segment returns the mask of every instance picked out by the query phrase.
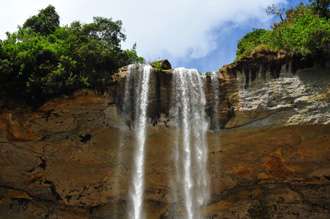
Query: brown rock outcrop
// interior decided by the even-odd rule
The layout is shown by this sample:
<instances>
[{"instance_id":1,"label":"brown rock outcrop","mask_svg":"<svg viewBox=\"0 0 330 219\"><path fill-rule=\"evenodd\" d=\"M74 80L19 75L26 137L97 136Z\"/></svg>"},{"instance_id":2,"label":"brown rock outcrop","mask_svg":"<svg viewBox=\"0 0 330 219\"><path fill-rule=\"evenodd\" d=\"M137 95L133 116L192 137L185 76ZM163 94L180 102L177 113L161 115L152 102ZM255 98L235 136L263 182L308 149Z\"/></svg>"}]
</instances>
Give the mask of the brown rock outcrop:
<instances>
[{"instance_id":1,"label":"brown rock outcrop","mask_svg":"<svg viewBox=\"0 0 330 219\"><path fill-rule=\"evenodd\" d=\"M245 88L231 75L219 74L220 98L218 119L223 130L208 132L209 159L208 164L211 186L211 199L202 212L209 218L330 218L330 75L328 70L313 69L290 74L281 74L277 79L256 80ZM18 108L0 111L0 219L37 218L86 219L126 218L127 192L131 174L132 159L134 148L134 138L129 126L129 121L121 116L125 72L123 68L115 77L117 81L107 94L103 95L88 91L80 91L70 97L51 100L35 111ZM171 195L170 180L174 173L171 149L175 132L171 126L170 110L171 100L171 69L166 71L153 71L151 82L148 136L147 135L145 206L148 218L171 218ZM206 112L213 106L213 92L210 85L210 79L207 75L204 81L207 101Z\"/></svg>"}]
</instances>

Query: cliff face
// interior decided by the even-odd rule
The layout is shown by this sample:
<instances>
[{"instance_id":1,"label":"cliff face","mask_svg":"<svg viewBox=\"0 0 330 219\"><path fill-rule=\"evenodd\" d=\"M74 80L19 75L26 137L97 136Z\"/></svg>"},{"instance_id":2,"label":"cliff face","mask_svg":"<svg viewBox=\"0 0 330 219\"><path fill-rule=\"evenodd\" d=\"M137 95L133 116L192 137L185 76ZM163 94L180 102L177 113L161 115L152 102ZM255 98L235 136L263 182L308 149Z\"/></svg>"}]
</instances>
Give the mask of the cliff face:
<instances>
[{"instance_id":1,"label":"cliff face","mask_svg":"<svg viewBox=\"0 0 330 219\"><path fill-rule=\"evenodd\" d=\"M211 127L207 135L209 149L208 164L211 186L211 197L208 205L203 210L203 214L209 218L330 218L330 71L314 69L301 71L294 75L287 73L275 79L265 76L256 76L254 80L246 80L246 74L238 74L238 78L222 72L219 76L219 101L218 108L214 109L214 96L210 76L205 77L206 110L212 125L216 119L222 128L219 132ZM87 91L81 91L70 97L51 100L35 111L19 108L0 111L0 218L47 218L56 219L93 218L98 219L125 218L128 183L130 182L132 159L134 148L134 137L130 127L130 119L121 116L126 70L122 69L115 77L116 82L107 95L102 95ZM174 132L170 115L172 70L154 71L151 77L149 119L146 153L146 170L145 206L148 218L171 218L170 187L170 178L174 173L172 151Z\"/></svg>"}]
</instances>

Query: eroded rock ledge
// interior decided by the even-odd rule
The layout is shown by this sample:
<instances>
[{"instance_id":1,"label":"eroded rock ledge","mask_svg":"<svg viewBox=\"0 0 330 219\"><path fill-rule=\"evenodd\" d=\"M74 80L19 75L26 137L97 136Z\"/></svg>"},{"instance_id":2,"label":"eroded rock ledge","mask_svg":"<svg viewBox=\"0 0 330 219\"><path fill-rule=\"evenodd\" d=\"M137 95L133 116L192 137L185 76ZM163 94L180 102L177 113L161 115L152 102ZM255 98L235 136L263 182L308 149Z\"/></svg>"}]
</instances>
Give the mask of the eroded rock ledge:
<instances>
[{"instance_id":1,"label":"eroded rock ledge","mask_svg":"<svg viewBox=\"0 0 330 219\"><path fill-rule=\"evenodd\" d=\"M221 95L217 120L221 123L222 131L208 131L209 159L208 165L211 182L211 200L202 212L209 218L330 218L330 107L329 70L311 69L298 72L294 75L283 71L279 77L253 80L247 88L237 78L220 73L219 78ZM128 182L130 182L132 153L134 149L134 139L129 127L129 122L120 115L125 74L125 68L117 76L117 81L107 94L100 94L90 91L80 91L69 97L56 99L48 102L36 110L18 107L8 110L2 110L0 116L0 218L8 219L29 218L73 219L88 218L98 219L125 218ZM171 70L155 71L151 79L153 86L150 93L149 129L147 141L146 168L146 206L147 218L171 218L171 209L169 181L173 174L171 148L174 131L168 124L171 83ZM205 90L207 98L207 111L212 111L213 101L209 77L205 77ZM119 144L123 145L119 153Z\"/></svg>"},{"instance_id":2,"label":"eroded rock ledge","mask_svg":"<svg viewBox=\"0 0 330 219\"><path fill-rule=\"evenodd\" d=\"M226 65L219 69L219 72L223 75L233 75L236 77L238 72L245 75L246 83L250 80L254 81L257 77L258 74L269 74L273 78L278 78L283 71L289 72L294 74L299 70L308 68L312 68L317 65L325 67L330 64L325 62L327 60L319 59L313 57L292 55L283 50L275 51L270 50L266 49L262 49L254 52L249 56L240 59L228 65Z\"/></svg>"}]
</instances>

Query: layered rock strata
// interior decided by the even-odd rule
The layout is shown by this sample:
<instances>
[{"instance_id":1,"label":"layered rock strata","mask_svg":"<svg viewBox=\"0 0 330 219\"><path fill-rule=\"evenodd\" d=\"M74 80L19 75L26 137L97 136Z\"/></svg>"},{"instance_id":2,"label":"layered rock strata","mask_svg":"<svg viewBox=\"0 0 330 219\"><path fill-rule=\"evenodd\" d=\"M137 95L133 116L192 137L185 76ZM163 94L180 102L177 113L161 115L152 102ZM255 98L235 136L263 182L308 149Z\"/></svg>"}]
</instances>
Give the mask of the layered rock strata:
<instances>
[{"instance_id":1,"label":"layered rock strata","mask_svg":"<svg viewBox=\"0 0 330 219\"><path fill-rule=\"evenodd\" d=\"M207 136L209 149L208 164L211 186L211 195L209 203L202 211L207 218L330 218L330 70L315 69L301 70L295 74L287 73L282 67L282 73L274 77L257 76L246 85L245 73L236 75L225 72L219 72L220 97L216 116L212 116L215 109L211 77L205 75L204 86L207 101L206 110L210 122L215 119L220 125L221 131L213 130L211 126ZM90 91L80 91L69 97L56 99L48 102L36 110L18 107L0 111L0 218L9 219L59 218L63 219L88 218L98 219L125 218L126 214L127 192L131 174L134 146L134 134L130 130L131 118L122 116L123 99L126 71L124 67L114 78L115 82L107 94L100 94ZM174 135L173 120L170 115L171 103L172 70L159 70L155 69L150 79L149 127L146 145L146 170L145 206L148 218L172 218L171 212L175 205L171 200L170 178L174 173L172 151Z\"/></svg>"}]
</instances>

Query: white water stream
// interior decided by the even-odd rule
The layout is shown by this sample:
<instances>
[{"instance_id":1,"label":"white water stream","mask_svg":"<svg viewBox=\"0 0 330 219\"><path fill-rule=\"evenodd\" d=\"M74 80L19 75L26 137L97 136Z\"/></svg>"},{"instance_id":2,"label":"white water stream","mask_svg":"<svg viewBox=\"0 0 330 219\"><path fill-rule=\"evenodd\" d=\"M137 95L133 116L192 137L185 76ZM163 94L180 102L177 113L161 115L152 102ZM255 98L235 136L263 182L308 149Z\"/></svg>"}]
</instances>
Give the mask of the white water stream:
<instances>
[{"instance_id":1,"label":"white water stream","mask_svg":"<svg viewBox=\"0 0 330 219\"><path fill-rule=\"evenodd\" d=\"M150 75L152 67L149 65L130 65L128 69L128 76L127 80L130 80L130 77L136 77L136 83L133 96L136 100L134 108L135 114L134 119L135 147L133 166L133 175L129 191L130 198L131 204L131 208L129 213L129 217L135 219L140 219L144 217L143 212L144 176L145 146L146 136L147 112L148 106L149 84Z\"/></svg>"},{"instance_id":2,"label":"white water stream","mask_svg":"<svg viewBox=\"0 0 330 219\"><path fill-rule=\"evenodd\" d=\"M205 113L206 98L204 93L203 78L196 70L182 68L178 68L173 71L172 104L171 113L176 122L175 142L174 153L174 161L176 173L173 178L172 189L174 192L174 202L182 205L183 212L178 209L176 210L181 212L174 218L197 219L202 219L201 209L209 199L209 187L207 165L207 146L206 135L208 128L208 124ZM147 130L147 112L148 108L149 84L152 67L148 65L130 65L128 68L128 75L126 79L124 105L124 110L126 115L134 113L132 117L135 140L135 148L132 173L132 177L129 190L129 218L136 219L140 219L145 217L143 210L144 188L144 177L145 153Z\"/></svg>"},{"instance_id":3,"label":"white water stream","mask_svg":"<svg viewBox=\"0 0 330 219\"><path fill-rule=\"evenodd\" d=\"M191 219L198 219L202 218L200 209L207 201L209 195L207 165L207 152L206 133L208 126L208 124L205 118L205 104L206 102L201 75L195 70L182 68L178 68L174 70L173 86L174 110L173 110L177 125L175 148L174 152L176 175L176 192L182 190L183 192L183 203L185 210L184 218ZM173 196L177 199L175 202L179 202L178 194Z\"/></svg>"}]
</instances>

